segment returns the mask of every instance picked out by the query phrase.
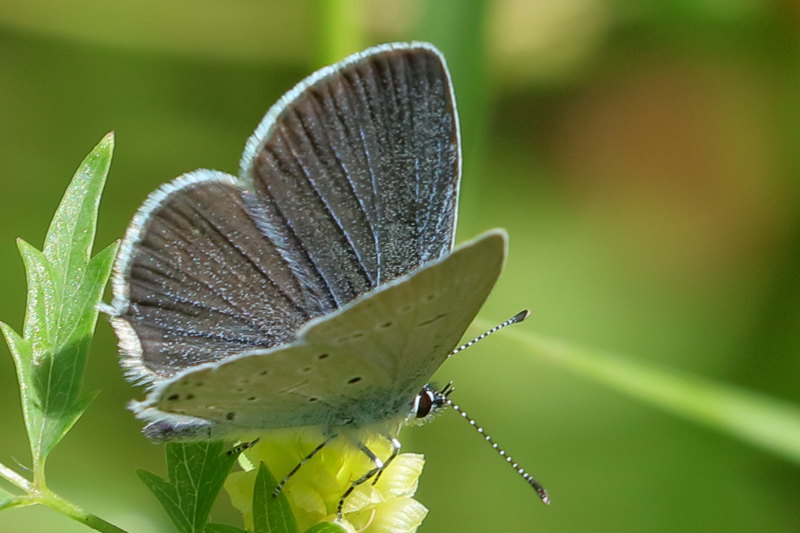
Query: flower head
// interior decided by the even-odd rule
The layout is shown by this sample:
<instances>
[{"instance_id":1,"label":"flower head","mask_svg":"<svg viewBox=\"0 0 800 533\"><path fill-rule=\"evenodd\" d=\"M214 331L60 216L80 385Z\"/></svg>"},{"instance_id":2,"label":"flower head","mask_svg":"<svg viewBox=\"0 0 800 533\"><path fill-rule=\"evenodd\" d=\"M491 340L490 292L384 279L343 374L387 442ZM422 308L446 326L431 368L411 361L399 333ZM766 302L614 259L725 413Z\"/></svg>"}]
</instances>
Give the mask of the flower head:
<instances>
[{"instance_id":1,"label":"flower head","mask_svg":"<svg viewBox=\"0 0 800 533\"><path fill-rule=\"evenodd\" d=\"M413 533L427 514L427 509L413 498L424 463L422 454L400 453L385 469L376 483L371 480L361 484L346 498L342 511L343 519L338 522L336 513L339 500L352 483L374 467L372 462L347 436L332 440L294 474L282 489L292 508L300 532L319 522L336 522L349 532L376 533ZM281 479L325 439L318 430L293 430L272 431L262 437L258 443L245 451L240 460L244 470L232 473L224 484L233 504L243 514L246 526L252 527L252 494L258 465L263 462L277 479ZM391 444L384 438L377 435L361 440L376 456L385 459L391 455Z\"/></svg>"}]
</instances>

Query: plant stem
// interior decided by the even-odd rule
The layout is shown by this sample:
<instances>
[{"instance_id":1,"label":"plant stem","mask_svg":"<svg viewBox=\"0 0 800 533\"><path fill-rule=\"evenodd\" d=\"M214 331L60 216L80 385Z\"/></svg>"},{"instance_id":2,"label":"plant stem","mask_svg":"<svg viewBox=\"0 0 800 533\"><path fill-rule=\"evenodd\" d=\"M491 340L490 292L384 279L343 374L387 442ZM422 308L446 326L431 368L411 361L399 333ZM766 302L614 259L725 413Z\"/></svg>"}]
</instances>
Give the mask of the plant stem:
<instances>
[{"instance_id":1,"label":"plant stem","mask_svg":"<svg viewBox=\"0 0 800 533\"><path fill-rule=\"evenodd\" d=\"M19 488L26 492L31 493L35 491L35 489L32 483L0 462L0 476Z\"/></svg>"},{"instance_id":2,"label":"plant stem","mask_svg":"<svg viewBox=\"0 0 800 533\"><path fill-rule=\"evenodd\" d=\"M27 493L16 498L17 502L15 506L39 504L49 507L95 530L107 533L126 533L124 530L92 514L87 512L57 495L46 488L39 487L0 462L0 476L12 484L23 490Z\"/></svg>"},{"instance_id":3,"label":"plant stem","mask_svg":"<svg viewBox=\"0 0 800 533\"><path fill-rule=\"evenodd\" d=\"M41 504L51 508L95 530L108 533L126 533L124 530L92 514L85 511L48 490L39 493L39 501Z\"/></svg>"}]
</instances>

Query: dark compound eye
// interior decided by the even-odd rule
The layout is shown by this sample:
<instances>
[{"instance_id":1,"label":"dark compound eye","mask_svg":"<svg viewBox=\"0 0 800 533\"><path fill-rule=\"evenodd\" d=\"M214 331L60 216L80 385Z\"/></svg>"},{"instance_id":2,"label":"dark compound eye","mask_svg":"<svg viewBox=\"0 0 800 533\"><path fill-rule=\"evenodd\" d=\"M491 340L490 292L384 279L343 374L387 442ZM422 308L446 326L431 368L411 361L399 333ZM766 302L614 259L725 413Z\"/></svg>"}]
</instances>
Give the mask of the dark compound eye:
<instances>
[{"instance_id":1,"label":"dark compound eye","mask_svg":"<svg viewBox=\"0 0 800 533\"><path fill-rule=\"evenodd\" d=\"M433 405L433 397L432 392L426 389L422 389L415 399L414 408L416 418L423 418L429 414Z\"/></svg>"}]
</instances>

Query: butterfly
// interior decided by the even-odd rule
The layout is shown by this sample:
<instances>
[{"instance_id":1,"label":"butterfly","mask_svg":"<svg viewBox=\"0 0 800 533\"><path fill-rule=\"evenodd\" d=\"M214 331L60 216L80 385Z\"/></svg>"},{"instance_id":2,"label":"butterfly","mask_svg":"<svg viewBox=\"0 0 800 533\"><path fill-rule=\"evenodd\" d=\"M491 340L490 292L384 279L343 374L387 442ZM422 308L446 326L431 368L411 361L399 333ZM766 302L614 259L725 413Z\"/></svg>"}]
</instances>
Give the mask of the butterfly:
<instances>
[{"instance_id":1,"label":"butterfly","mask_svg":"<svg viewBox=\"0 0 800 533\"><path fill-rule=\"evenodd\" d=\"M320 425L328 435L370 427L393 440L402 424L444 405L448 391L437 391L426 384L464 335L500 275L506 252L506 233L493 230L453 249L461 164L458 120L452 84L443 55L429 43L390 43L365 50L305 78L270 109L244 147L238 177L207 169L187 173L153 192L132 219L114 268L111 316L128 378L149 388L145 399L131 406L137 417L147 422L144 433L153 440L194 440L229 437L249 431Z\"/></svg>"}]
</instances>

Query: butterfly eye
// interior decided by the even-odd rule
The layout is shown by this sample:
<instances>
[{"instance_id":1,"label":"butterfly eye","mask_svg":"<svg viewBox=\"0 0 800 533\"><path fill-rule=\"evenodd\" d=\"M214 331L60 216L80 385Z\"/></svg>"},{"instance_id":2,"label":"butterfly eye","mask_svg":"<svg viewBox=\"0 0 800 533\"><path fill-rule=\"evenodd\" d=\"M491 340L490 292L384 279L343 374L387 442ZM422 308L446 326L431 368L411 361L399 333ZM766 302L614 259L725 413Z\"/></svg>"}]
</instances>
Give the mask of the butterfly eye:
<instances>
[{"instance_id":1,"label":"butterfly eye","mask_svg":"<svg viewBox=\"0 0 800 533\"><path fill-rule=\"evenodd\" d=\"M434 402L433 392L427 388L423 388L415 398L413 407L412 409L416 418L424 418L430 413Z\"/></svg>"}]
</instances>

